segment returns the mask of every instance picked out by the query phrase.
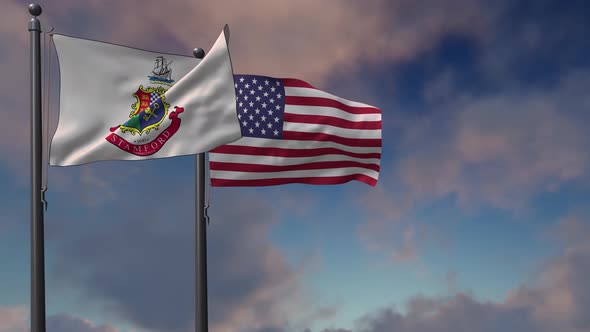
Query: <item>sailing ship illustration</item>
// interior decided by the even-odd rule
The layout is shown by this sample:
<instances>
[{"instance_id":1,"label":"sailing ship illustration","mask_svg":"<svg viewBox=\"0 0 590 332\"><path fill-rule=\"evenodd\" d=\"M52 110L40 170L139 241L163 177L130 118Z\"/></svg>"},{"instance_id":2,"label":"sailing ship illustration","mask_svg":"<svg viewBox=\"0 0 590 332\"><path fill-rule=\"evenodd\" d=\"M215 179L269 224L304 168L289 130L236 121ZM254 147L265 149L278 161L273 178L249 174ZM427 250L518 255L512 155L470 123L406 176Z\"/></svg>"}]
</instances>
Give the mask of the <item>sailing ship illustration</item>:
<instances>
[{"instance_id":1,"label":"sailing ship illustration","mask_svg":"<svg viewBox=\"0 0 590 332\"><path fill-rule=\"evenodd\" d=\"M151 81L155 83L171 84L175 80L172 80L172 70L171 65L173 61L167 61L167 59L162 56L158 56L156 59L155 64L150 76L148 76Z\"/></svg>"}]
</instances>

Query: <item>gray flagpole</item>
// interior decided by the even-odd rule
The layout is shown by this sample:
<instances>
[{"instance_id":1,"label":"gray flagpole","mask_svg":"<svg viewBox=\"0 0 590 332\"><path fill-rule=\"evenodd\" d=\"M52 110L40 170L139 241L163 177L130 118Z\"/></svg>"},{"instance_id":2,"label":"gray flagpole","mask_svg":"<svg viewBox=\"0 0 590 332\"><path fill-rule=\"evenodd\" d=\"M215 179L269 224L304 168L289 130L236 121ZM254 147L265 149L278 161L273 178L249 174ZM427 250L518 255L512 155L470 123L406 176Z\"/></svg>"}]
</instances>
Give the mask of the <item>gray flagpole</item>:
<instances>
[{"instance_id":1,"label":"gray flagpole","mask_svg":"<svg viewBox=\"0 0 590 332\"><path fill-rule=\"evenodd\" d=\"M42 12L41 5L31 3L28 7L29 12L33 17L29 24L31 51L31 108L30 131L30 174L31 196L30 208L31 216L30 233L31 239L31 276L30 320L31 332L45 332L45 284L44 261L44 220L42 198L42 167L43 163L42 148L42 112L41 105L42 97L41 74L41 46L40 42L41 26L40 22L37 18Z\"/></svg>"},{"instance_id":2,"label":"gray flagpole","mask_svg":"<svg viewBox=\"0 0 590 332\"><path fill-rule=\"evenodd\" d=\"M200 153L195 156L195 256L196 260L195 267L195 332L208 332L208 311L207 278L207 254L206 233L205 200L205 185L206 178L205 173L206 169L204 153ZM195 48L193 54L196 58L201 59L205 56L205 51L199 48Z\"/></svg>"}]
</instances>

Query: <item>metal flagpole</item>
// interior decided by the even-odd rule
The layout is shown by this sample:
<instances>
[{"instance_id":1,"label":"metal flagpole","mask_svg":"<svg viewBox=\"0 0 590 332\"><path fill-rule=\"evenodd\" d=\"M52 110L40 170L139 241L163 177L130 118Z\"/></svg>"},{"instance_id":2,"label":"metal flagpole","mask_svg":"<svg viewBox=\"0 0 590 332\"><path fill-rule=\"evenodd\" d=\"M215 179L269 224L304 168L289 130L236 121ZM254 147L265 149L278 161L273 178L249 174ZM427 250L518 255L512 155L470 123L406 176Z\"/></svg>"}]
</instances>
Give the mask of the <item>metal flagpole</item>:
<instances>
[{"instance_id":1,"label":"metal flagpole","mask_svg":"<svg viewBox=\"0 0 590 332\"><path fill-rule=\"evenodd\" d=\"M195 209L195 256L196 260L195 267L195 332L208 332L207 271L207 255L206 232L205 203L205 183L206 179L205 172L205 153L200 153L195 156L195 198L196 202ZM195 48L193 54L196 58L201 59L205 56L205 51L199 48Z\"/></svg>"},{"instance_id":2,"label":"metal flagpole","mask_svg":"<svg viewBox=\"0 0 590 332\"><path fill-rule=\"evenodd\" d=\"M42 165L43 161L42 150L42 114L41 103L42 99L41 72L41 47L40 43L41 25L37 18L42 12L41 5L31 3L28 7L29 12L33 17L29 24L31 51L31 105L30 140L30 159L31 213L30 235L31 239L31 299L30 308L31 332L45 332L45 290L44 255L44 229L42 195Z\"/></svg>"}]
</instances>

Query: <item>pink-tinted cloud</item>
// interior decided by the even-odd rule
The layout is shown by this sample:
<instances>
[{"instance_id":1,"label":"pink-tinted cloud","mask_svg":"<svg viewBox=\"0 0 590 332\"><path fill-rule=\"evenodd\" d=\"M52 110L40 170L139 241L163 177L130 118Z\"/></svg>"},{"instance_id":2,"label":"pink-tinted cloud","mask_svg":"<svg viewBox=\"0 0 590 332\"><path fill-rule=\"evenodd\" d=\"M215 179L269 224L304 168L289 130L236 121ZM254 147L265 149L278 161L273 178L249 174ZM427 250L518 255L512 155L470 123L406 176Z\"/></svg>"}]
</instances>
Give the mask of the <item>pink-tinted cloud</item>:
<instances>
[{"instance_id":1,"label":"pink-tinted cloud","mask_svg":"<svg viewBox=\"0 0 590 332\"><path fill-rule=\"evenodd\" d=\"M360 207L364 213L363 220L358 229L359 238L365 247L372 252L377 253L377 257L387 263L404 263L413 262L420 257L421 252L425 249L423 244L427 243L434 248L445 248L448 244L448 239L439 231L416 217L413 213L417 202L401 190L402 186L397 184L388 174L380 178L381 183L367 191L360 198ZM388 172L387 168L381 172ZM359 198L354 198L357 203Z\"/></svg>"},{"instance_id":2,"label":"pink-tinted cloud","mask_svg":"<svg viewBox=\"0 0 590 332\"><path fill-rule=\"evenodd\" d=\"M585 332L590 331L590 320L587 314L590 310L590 289L587 285L587 281L590 276L590 248L587 239L590 234L587 219L565 218L553 232L558 234L564 248L562 254L546 261L543 267L533 279L510 292L504 301L488 301L482 300L467 292L460 292L444 297L428 297L417 295L407 301L404 312L392 307L382 309L364 316L358 320L356 327L351 330L337 329L329 329L322 332L344 331L373 332L389 331L404 332L436 332L472 331L495 332Z\"/></svg>"},{"instance_id":3,"label":"pink-tinted cloud","mask_svg":"<svg viewBox=\"0 0 590 332\"><path fill-rule=\"evenodd\" d=\"M119 332L119 330L111 326L107 325L102 325L98 326L89 320L62 313L52 316L48 317L46 326L48 332Z\"/></svg>"},{"instance_id":4,"label":"pink-tinted cloud","mask_svg":"<svg viewBox=\"0 0 590 332\"><path fill-rule=\"evenodd\" d=\"M542 88L521 88L514 91L475 97L468 96L453 88L451 93L430 112L419 117L407 116L402 122L400 140L384 147L394 153L395 163L383 168L379 185L363 195L362 206L366 208L367 221L360 228L361 239L371 248L389 252L391 258L416 257L421 248L416 243L424 243L424 233L439 238L437 230L415 218L414 213L422 204L443 199L452 199L463 213L474 213L480 208L486 206L519 213L526 211L531 200L540 193L557 191L569 184L588 185L590 178L590 154L586 142L590 141L589 125L590 97L581 87L590 84L590 74L586 72L568 73L553 86Z\"/></svg>"},{"instance_id":5,"label":"pink-tinted cloud","mask_svg":"<svg viewBox=\"0 0 590 332\"><path fill-rule=\"evenodd\" d=\"M587 177L590 157L585 145L590 137L585 127L589 105L587 95L579 91L578 85L590 83L590 74L569 74L555 87L530 91L521 90L499 95L475 98L466 97L441 107L428 119L408 129L408 140L401 146L405 152L396 173L408 189L408 194L415 199L436 198L452 194L456 195L459 205L464 208L487 205L508 209L522 208L535 193L557 190L563 184Z\"/></svg>"},{"instance_id":6,"label":"pink-tinted cloud","mask_svg":"<svg viewBox=\"0 0 590 332\"><path fill-rule=\"evenodd\" d=\"M143 329L158 331L187 331L193 326L194 309L194 252L193 187L185 187L186 180L176 177L161 177L161 167L144 169L136 177L151 178L150 182L135 182L129 178L119 183L106 182L105 186L98 186L113 170L107 166L94 168L88 181L75 185L68 185L67 195L55 196L58 201L70 195L77 196L91 186L94 195L107 199L112 186L118 186L116 200L124 203L105 212L101 210L102 205L87 205L72 208L67 214L53 215L54 222L46 227L48 248L57 253L55 262L49 268L48 281L54 285L52 289L94 299L91 304L84 300L80 310L96 308L113 319L129 323ZM269 239L272 226L280 220L279 207L264 199L250 196L220 195L215 191L212 198L211 225L208 229L210 326L212 331L220 332L263 328L270 326L283 326L287 321L300 316L310 320L321 320L325 315L313 315L316 305L300 284L309 264L306 260L296 265L290 262ZM298 207L282 207L294 212ZM75 217L79 212L87 216L83 218Z\"/></svg>"},{"instance_id":7,"label":"pink-tinted cloud","mask_svg":"<svg viewBox=\"0 0 590 332\"><path fill-rule=\"evenodd\" d=\"M581 331L590 330L590 319L586 316L590 306L590 292L586 281L590 274L590 246L587 241L590 229L586 218L574 215L566 217L553 229L554 239L566 243L563 255L547 262L539 278L533 286L524 286L510 293L506 303L511 306L531 306L533 317L548 326L553 326L558 330L565 324Z\"/></svg>"},{"instance_id":8,"label":"pink-tinted cloud","mask_svg":"<svg viewBox=\"0 0 590 332\"><path fill-rule=\"evenodd\" d=\"M241 71L254 71L278 75L293 75L320 82L333 71L353 66L360 60L375 62L405 60L433 46L441 36L451 32L458 32L472 35L485 32L488 16L482 18L480 2L460 0L447 1L444 5L436 1L378 1L367 3L344 2L332 0L319 2L308 0L295 2L287 1L255 1L247 4L236 0L170 3L164 14L158 1L122 2L114 1L93 1L82 4L74 1L61 1L60 6L49 7L46 12L60 24L60 29L74 32L78 29L114 42L130 43L156 46L155 41L146 40L141 36L156 36L165 40L171 38L191 49L197 43L203 47L204 42L213 38L225 23L229 23L233 30L231 42L235 68ZM91 18L81 22L75 17L85 15L83 9L92 13ZM457 10L461 10L462 15L456 15Z\"/></svg>"},{"instance_id":9,"label":"pink-tinted cloud","mask_svg":"<svg viewBox=\"0 0 590 332\"><path fill-rule=\"evenodd\" d=\"M103 206L118 200L125 200L125 192L127 187L135 185L133 179L140 175L142 169L141 162L127 163L122 167L111 162L98 162L82 166L66 167L53 167L49 168L48 179L48 198L55 194L68 196L79 204L92 207ZM143 176L156 176L152 174L146 175Z\"/></svg>"},{"instance_id":10,"label":"pink-tinted cloud","mask_svg":"<svg viewBox=\"0 0 590 332\"><path fill-rule=\"evenodd\" d=\"M119 332L119 330L109 325L102 325L98 326L87 319L77 317L64 313L60 314L54 315L48 317L46 323L47 332ZM0 307L0 332L29 332L29 312L28 308L22 307Z\"/></svg>"},{"instance_id":11,"label":"pink-tinted cloud","mask_svg":"<svg viewBox=\"0 0 590 332\"><path fill-rule=\"evenodd\" d=\"M23 307L0 307L0 332L24 332L28 331L28 312L27 308Z\"/></svg>"}]
</instances>

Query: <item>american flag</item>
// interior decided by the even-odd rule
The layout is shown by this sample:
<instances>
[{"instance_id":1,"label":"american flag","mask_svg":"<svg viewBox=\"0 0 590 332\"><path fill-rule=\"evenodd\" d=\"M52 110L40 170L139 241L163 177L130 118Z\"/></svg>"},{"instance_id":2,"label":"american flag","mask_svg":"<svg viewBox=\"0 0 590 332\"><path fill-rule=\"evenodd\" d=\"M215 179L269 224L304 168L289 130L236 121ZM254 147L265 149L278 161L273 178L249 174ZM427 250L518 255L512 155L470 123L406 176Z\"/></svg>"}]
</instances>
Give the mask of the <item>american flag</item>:
<instances>
[{"instance_id":1,"label":"american flag","mask_svg":"<svg viewBox=\"0 0 590 332\"><path fill-rule=\"evenodd\" d=\"M218 147L209 153L211 186L267 186L294 183L316 184L320 185L339 184L355 180L374 186L377 182L380 168L381 146L381 111L377 108L364 104L343 99L317 89L303 81L295 79L283 79L251 75L234 75L238 116L243 137L233 143Z\"/></svg>"}]
</instances>

